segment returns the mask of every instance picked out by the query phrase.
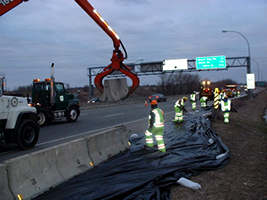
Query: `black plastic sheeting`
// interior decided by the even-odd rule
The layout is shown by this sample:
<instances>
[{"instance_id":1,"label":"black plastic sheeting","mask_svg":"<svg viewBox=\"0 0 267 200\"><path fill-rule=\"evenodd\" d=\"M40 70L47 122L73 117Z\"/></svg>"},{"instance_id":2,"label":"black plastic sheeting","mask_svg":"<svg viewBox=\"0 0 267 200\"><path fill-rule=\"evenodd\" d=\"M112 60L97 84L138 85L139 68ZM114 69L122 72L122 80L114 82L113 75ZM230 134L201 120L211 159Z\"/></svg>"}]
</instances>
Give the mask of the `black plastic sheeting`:
<instances>
[{"instance_id":1,"label":"black plastic sheeting","mask_svg":"<svg viewBox=\"0 0 267 200\"><path fill-rule=\"evenodd\" d=\"M225 165L229 158L229 150L211 128L209 120L203 117L200 112L193 115L186 115L184 125L176 125L172 122L165 122L165 129L164 138L167 149L167 153L160 152L155 149L150 149L144 148L145 139L143 134L137 134L139 137L131 137L132 144L129 151L120 154L81 175L78 176L65 183L64 183L36 198L36 200L45 200L49 199L66 200L155 200L170 200L170 186L176 183L179 178L184 177L188 178L199 173L199 172L212 169L216 169Z\"/></svg>"}]
</instances>

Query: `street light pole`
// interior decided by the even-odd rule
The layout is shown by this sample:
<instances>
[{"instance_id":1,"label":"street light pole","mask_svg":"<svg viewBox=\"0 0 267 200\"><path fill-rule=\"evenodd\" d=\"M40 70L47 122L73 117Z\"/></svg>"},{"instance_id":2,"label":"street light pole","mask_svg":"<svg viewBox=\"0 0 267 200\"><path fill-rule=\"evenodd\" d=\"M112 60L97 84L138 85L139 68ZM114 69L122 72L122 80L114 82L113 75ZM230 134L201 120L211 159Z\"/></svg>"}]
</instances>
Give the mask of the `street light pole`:
<instances>
[{"instance_id":1,"label":"street light pole","mask_svg":"<svg viewBox=\"0 0 267 200\"><path fill-rule=\"evenodd\" d=\"M89 92L89 98L92 98L94 95L94 88L92 82L92 69L90 68L88 68L89 83L89 87L88 90L89 88L88 94Z\"/></svg>"},{"instance_id":2,"label":"street light pole","mask_svg":"<svg viewBox=\"0 0 267 200\"><path fill-rule=\"evenodd\" d=\"M262 80L260 78L260 68L259 70L260 66L259 68L259 63L254 59L251 60L254 61L256 63L257 67L257 71L258 81Z\"/></svg>"},{"instance_id":3,"label":"street light pole","mask_svg":"<svg viewBox=\"0 0 267 200\"><path fill-rule=\"evenodd\" d=\"M231 32L239 34L243 39L245 39L246 42L248 47L248 51L247 66L247 74L250 73L251 73L251 58L250 49L250 45L248 39L241 33L237 31L227 30L222 30L223 33ZM252 93L250 89L248 89L248 96L251 97L252 97Z\"/></svg>"}]
</instances>

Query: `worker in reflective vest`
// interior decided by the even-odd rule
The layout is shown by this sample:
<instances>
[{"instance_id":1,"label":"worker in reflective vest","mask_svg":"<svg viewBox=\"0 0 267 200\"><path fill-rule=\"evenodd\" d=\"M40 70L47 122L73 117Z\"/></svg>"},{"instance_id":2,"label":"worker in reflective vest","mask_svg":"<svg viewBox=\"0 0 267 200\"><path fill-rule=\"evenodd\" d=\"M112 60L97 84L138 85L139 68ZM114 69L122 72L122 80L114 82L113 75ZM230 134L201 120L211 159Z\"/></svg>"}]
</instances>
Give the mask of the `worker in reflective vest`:
<instances>
[{"instance_id":1,"label":"worker in reflective vest","mask_svg":"<svg viewBox=\"0 0 267 200\"><path fill-rule=\"evenodd\" d=\"M226 96L226 95L225 91L222 90L220 94L220 99L223 100Z\"/></svg>"},{"instance_id":2,"label":"worker in reflective vest","mask_svg":"<svg viewBox=\"0 0 267 200\"><path fill-rule=\"evenodd\" d=\"M190 100L192 104L192 110L195 111L196 109L196 92L194 91L190 96Z\"/></svg>"},{"instance_id":3,"label":"worker in reflective vest","mask_svg":"<svg viewBox=\"0 0 267 200\"><path fill-rule=\"evenodd\" d=\"M213 105L215 110L218 110L219 109L220 99L221 101L220 92L218 88L215 88L214 93L214 100Z\"/></svg>"},{"instance_id":4,"label":"worker in reflective vest","mask_svg":"<svg viewBox=\"0 0 267 200\"><path fill-rule=\"evenodd\" d=\"M237 97L240 97L240 90L237 90Z\"/></svg>"},{"instance_id":5,"label":"worker in reflective vest","mask_svg":"<svg viewBox=\"0 0 267 200\"><path fill-rule=\"evenodd\" d=\"M224 114L223 113L224 117L224 123L229 123L229 119L231 107L231 100L227 98L229 97L225 96L226 97L222 100L221 101L221 110L222 110Z\"/></svg>"},{"instance_id":6,"label":"worker in reflective vest","mask_svg":"<svg viewBox=\"0 0 267 200\"><path fill-rule=\"evenodd\" d=\"M200 99L201 108L206 108L207 106L207 99L209 99L205 96L202 96Z\"/></svg>"},{"instance_id":7,"label":"worker in reflective vest","mask_svg":"<svg viewBox=\"0 0 267 200\"><path fill-rule=\"evenodd\" d=\"M185 110L184 107L185 101L187 101L187 97L182 97L184 98L179 98L176 102L174 106L175 113L175 117L173 121L176 123L182 123L183 121L183 111Z\"/></svg>"},{"instance_id":8,"label":"worker in reflective vest","mask_svg":"<svg viewBox=\"0 0 267 200\"><path fill-rule=\"evenodd\" d=\"M145 103L144 103L147 108L148 105L148 100L145 100Z\"/></svg>"},{"instance_id":9,"label":"worker in reflective vest","mask_svg":"<svg viewBox=\"0 0 267 200\"><path fill-rule=\"evenodd\" d=\"M164 135L164 115L163 111L159 108L158 109L158 104L156 100L153 100L150 102L151 106L151 111L149 115L149 121L148 128L145 133L146 139L146 146L151 147L155 146L154 145L153 138L153 134L155 137L157 142L158 150L162 152L166 152L163 135Z\"/></svg>"}]
</instances>

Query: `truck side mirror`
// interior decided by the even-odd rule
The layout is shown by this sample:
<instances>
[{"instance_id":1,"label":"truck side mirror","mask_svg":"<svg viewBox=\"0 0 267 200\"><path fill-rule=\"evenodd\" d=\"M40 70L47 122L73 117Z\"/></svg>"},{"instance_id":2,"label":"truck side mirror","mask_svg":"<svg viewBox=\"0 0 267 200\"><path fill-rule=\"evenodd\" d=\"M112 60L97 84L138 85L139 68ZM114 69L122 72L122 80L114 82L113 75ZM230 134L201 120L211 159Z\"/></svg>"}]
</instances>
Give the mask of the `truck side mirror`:
<instances>
[{"instance_id":1,"label":"truck side mirror","mask_svg":"<svg viewBox=\"0 0 267 200\"><path fill-rule=\"evenodd\" d=\"M27 97L27 102L28 104L32 102L30 102L30 97L28 93L27 92L26 99Z\"/></svg>"}]
</instances>

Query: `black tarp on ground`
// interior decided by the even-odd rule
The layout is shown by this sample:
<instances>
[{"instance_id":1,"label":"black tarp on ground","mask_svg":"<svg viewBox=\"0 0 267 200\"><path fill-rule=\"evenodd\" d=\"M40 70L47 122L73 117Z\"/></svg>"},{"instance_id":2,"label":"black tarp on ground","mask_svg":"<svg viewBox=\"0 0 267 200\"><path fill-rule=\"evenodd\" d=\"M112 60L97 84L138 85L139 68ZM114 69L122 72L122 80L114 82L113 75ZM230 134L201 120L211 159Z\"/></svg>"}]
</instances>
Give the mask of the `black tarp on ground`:
<instances>
[{"instance_id":1,"label":"black tarp on ground","mask_svg":"<svg viewBox=\"0 0 267 200\"><path fill-rule=\"evenodd\" d=\"M175 183L181 177L189 177L205 170L215 169L224 165L229 158L229 153L228 149L222 142L220 138L211 130L209 120L202 117L200 113L195 113L194 116L188 114L185 118L185 123L181 126L174 125L173 122L166 122L164 139L167 147L167 153L162 153L152 149L144 149L144 134L138 134L139 138L133 139L130 150L118 155L83 174L78 176L48 192L36 198L36 200L48 200L52 199L63 200L105 200L109 199L116 200L170 200L170 185Z\"/></svg>"}]
</instances>

